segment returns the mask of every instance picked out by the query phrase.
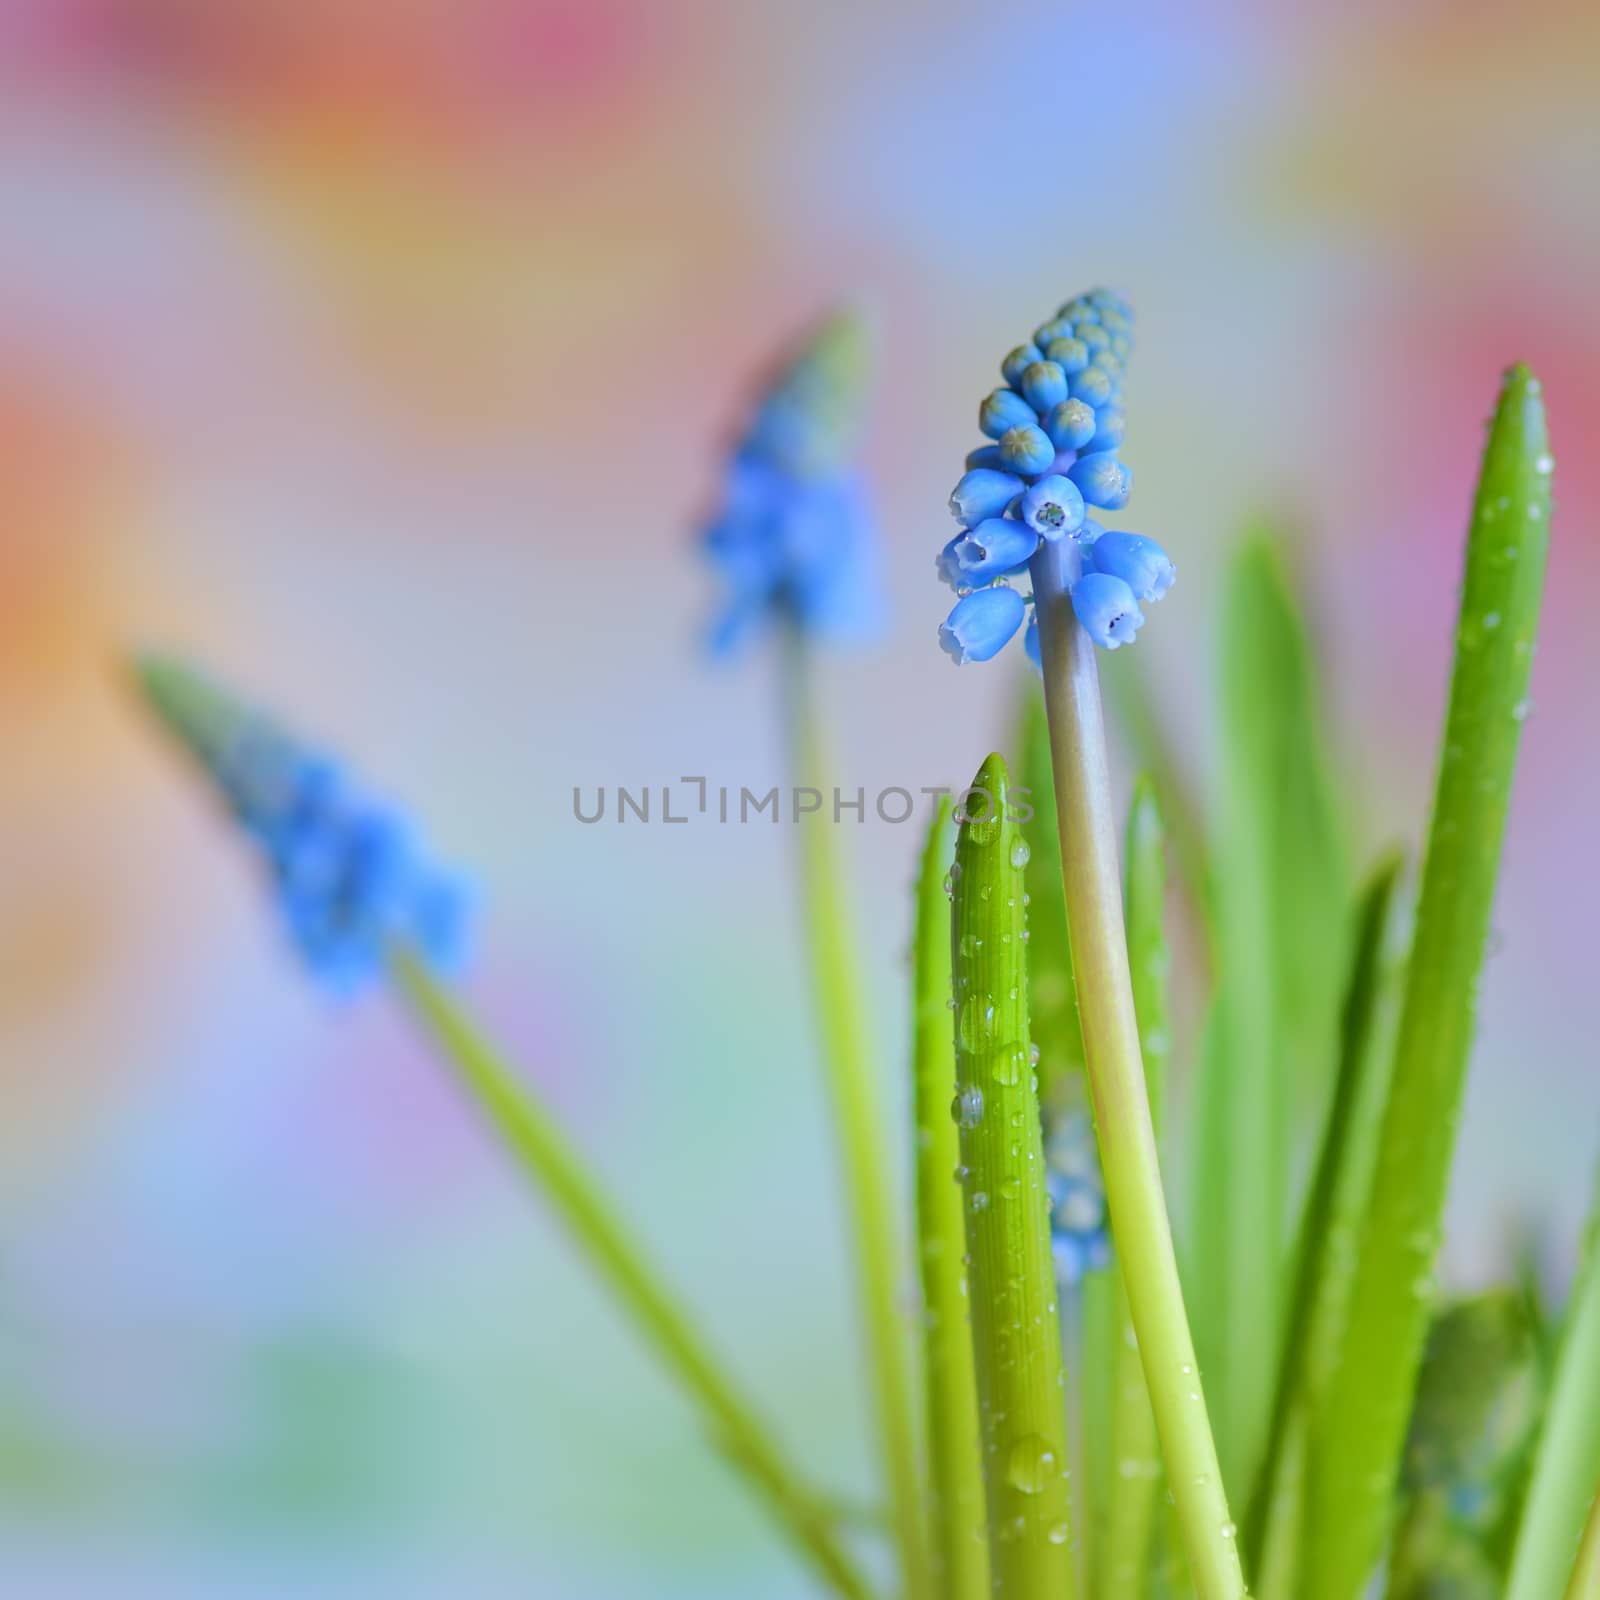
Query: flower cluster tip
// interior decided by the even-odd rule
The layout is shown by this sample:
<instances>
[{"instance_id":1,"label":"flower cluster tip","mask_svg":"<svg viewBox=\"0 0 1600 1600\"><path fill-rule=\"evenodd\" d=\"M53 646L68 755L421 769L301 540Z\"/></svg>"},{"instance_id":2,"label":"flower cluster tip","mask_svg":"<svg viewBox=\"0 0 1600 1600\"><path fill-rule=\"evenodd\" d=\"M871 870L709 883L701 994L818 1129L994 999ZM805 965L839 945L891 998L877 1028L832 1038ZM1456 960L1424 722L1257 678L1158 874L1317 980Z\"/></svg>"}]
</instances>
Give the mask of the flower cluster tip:
<instances>
[{"instance_id":1,"label":"flower cluster tip","mask_svg":"<svg viewBox=\"0 0 1600 1600\"><path fill-rule=\"evenodd\" d=\"M1121 511L1131 495L1132 473L1119 456L1125 432L1121 380L1133 346L1133 313L1125 301L1109 290L1099 289L1069 301L1000 363L1004 384L981 402L978 425L991 442L972 452L949 501L960 530L937 557L937 574L959 597L940 632L940 644L958 664L992 659L1022 629L1028 655L1038 666L1040 653L1033 599L1012 587L1042 545L1070 541L1075 548L1070 595L1076 617L1097 645L1110 650L1132 641L1144 619L1139 603L1161 599L1171 585L1176 571L1159 544L1135 534L1107 531L1088 511Z\"/></svg>"},{"instance_id":2,"label":"flower cluster tip","mask_svg":"<svg viewBox=\"0 0 1600 1600\"><path fill-rule=\"evenodd\" d=\"M842 309L827 317L803 339L766 380L744 428L729 453L715 509L702 530L702 546L721 580L724 597L709 637L714 654L728 655L766 623L783 622L815 637L846 637L871 631L880 614L876 535L863 480L850 461L860 436L869 362L866 324L857 312Z\"/></svg>"}]
</instances>

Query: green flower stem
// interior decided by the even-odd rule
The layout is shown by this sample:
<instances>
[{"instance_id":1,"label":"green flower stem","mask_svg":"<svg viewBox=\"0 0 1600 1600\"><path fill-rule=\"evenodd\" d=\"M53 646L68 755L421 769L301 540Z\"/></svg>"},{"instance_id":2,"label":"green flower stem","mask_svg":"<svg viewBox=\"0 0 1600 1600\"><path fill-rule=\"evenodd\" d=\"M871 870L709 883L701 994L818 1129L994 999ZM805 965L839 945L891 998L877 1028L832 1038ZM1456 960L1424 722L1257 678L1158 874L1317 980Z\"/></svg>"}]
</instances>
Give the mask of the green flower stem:
<instances>
[{"instance_id":1,"label":"green flower stem","mask_svg":"<svg viewBox=\"0 0 1600 1600\"><path fill-rule=\"evenodd\" d=\"M1591 1507L1578 1556L1567 1588L1565 1600L1600 1600L1600 1491L1598 1491Z\"/></svg>"},{"instance_id":2,"label":"green flower stem","mask_svg":"<svg viewBox=\"0 0 1600 1600\"><path fill-rule=\"evenodd\" d=\"M985 1505L972 1342L968 1329L965 1227L962 1192L954 1174L960 1161L959 1134L950 1110L956 1082L949 1003L953 988L948 880L954 844L950 802L944 799L930 830L918 877L914 958L914 1019L917 1214L924 1315L924 1359L929 1465L929 1502L934 1591L939 1600L987 1600L990 1591Z\"/></svg>"},{"instance_id":3,"label":"green flower stem","mask_svg":"<svg viewBox=\"0 0 1600 1600\"><path fill-rule=\"evenodd\" d=\"M1451 691L1391 1084L1340 1357L1311 1444L1306 1558L1302 1568L1303 1600L1347 1600L1361 1592L1375 1565L1390 1522L1394 1488L1431 1310L1431 1285L1471 1041L1475 996L1485 948L1526 695L1548 545L1551 467L1539 383L1520 365L1506 378L1487 444L1467 549Z\"/></svg>"},{"instance_id":4,"label":"green flower stem","mask_svg":"<svg viewBox=\"0 0 1600 1600\"><path fill-rule=\"evenodd\" d=\"M1096 1570L1095 1594L1108 1597L1141 1595L1147 1585L1161 1469L1157 1432L1118 1258L1111 1270L1120 1315L1113 1387L1111 1460L1114 1474L1104 1546ZM1128 949L1152 1124L1159 1145L1170 1047L1168 988L1170 957L1164 930L1165 871L1163 822L1152 782L1142 778L1135 790L1128 821L1126 855Z\"/></svg>"},{"instance_id":5,"label":"green flower stem","mask_svg":"<svg viewBox=\"0 0 1600 1600\"><path fill-rule=\"evenodd\" d=\"M1399 888L1404 860L1392 854L1376 867L1360 903L1341 1023L1340 1063L1333 1098L1300 1229L1295 1289L1275 1397L1267 1455L1246 1526L1246 1550L1265 1600L1290 1600L1295 1559L1291 1536L1300 1521L1307 1430L1336 1361L1355 1264L1354 1248L1364 1220L1392 1060L1394 1010L1404 962Z\"/></svg>"},{"instance_id":6,"label":"green flower stem","mask_svg":"<svg viewBox=\"0 0 1600 1600\"><path fill-rule=\"evenodd\" d=\"M1590 1223L1583 1261L1563 1319L1559 1350L1513 1555L1505 1600L1538 1600L1559 1590L1581 1536L1586 1508L1600 1484L1600 1203Z\"/></svg>"},{"instance_id":7,"label":"green flower stem","mask_svg":"<svg viewBox=\"0 0 1600 1600\"><path fill-rule=\"evenodd\" d=\"M1005 763L991 754L975 778L959 834L953 879L953 955L957 1089L970 1276L971 1313L994 1593L1001 1600L1069 1600L1075 1590L1063 1369L1044 1168L1042 1126L1029 1033L1023 869L1029 854L1011 805Z\"/></svg>"},{"instance_id":8,"label":"green flower stem","mask_svg":"<svg viewBox=\"0 0 1600 1600\"><path fill-rule=\"evenodd\" d=\"M1207 1414L1175 1258L1146 1084L1124 927L1108 760L1094 646L1073 616L1069 596L1069 541L1043 546L1033 564L1058 808L1065 894L1089 1077L1110 1215L1170 1485L1180 1517L1193 1582L1200 1600L1238 1600L1245 1592L1237 1544Z\"/></svg>"},{"instance_id":9,"label":"green flower stem","mask_svg":"<svg viewBox=\"0 0 1600 1600\"><path fill-rule=\"evenodd\" d=\"M714 1358L678 1303L637 1249L630 1228L618 1217L547 1111L415 957L400 949L391 956L395 983L438 1050L531 1182L544 1194L584 1256L594 1265L652 1347L704 1414L715 1439L761 1490L773 1514L831 1589L850 1600L870 1600L870 1588L834 1535L830 1507L792 1472L765 1427Z\"/></svg>"},{"instance_id":10,"label":"green flower stem","mask_svg":"<svg viewBox=\"0 0 1600 1600\"><path fill-rule=\"evenodd\" d=\"M929 1573L922 1518L920 1472L908 1366L910 1330L900 1312L901 1252L886 1153L893 1148L879 1094L878 1059L872 1037L842 863L836 848L836 817L822 811L797 825L801 889L817 1006L856 1253L857 1283L885 1471L906 1600L923 1600L928 1593ZM797 631L786 640L784 688L794 781L825 794L828 774L809 697L809 666Z\"/></svg>"}]
</instances>

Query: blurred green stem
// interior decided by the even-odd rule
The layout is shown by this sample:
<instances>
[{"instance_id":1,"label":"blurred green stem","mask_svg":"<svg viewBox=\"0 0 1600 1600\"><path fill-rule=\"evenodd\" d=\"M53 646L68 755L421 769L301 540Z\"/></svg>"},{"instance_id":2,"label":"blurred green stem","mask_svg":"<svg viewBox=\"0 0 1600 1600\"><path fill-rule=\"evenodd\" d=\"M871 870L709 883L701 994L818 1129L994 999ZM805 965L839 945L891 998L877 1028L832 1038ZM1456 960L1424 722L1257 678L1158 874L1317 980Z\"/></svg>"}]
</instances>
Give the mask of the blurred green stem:
<instances>
[{"instance_id":1,"label":"blurred green stem","mask_svg":"<svg viewBox=\"0 0 1600 1600\"><path fill-rule=\"evenodd\" d=\"M715 1439L761 1490L772 1512L829 1587L849 1600L870 1600L870 1589L833 1533L833 1510L793 1474L761 1421L710 1352L680 1305L636 1247L631 1230L617 1215L548 1112L417 959L402 949L390 958L397 987L441 1055L534 1186L544 1194L582 1254L598 1270L647 1341L702 1411Z\"/></svg>"},{"instance_id":2,"label":"blurred green stem","mask_svg":"<svg viewBox=\"0 0 1600 1600\"><path fill-rule=\"evenodd\" d=\"M794 784L811 787L823 809L796 824L800 862L800 882L817 1008L856 1254L857 1286L876 1409L883 1466L892 1509L906 1600L926 1600L929 1581L908 1359L910 1331L900 1313L901 1259L887 1156L893 1147L881 1104L877 1054L872 1041L861 965L836 842L838 817L826 810L832 772L823 755L810 694L810 664L798 629L790 629L785 640L783 686Z\"/></svg>"},{"instance_id":3,"label":"blurred green stem","mask_svg":"<svg viewBox=\"0 0 1600 1600\"><path fill-rule=\"evenodd\" d=\"M1068 592L1077 548L1068 540L1042 546L1032 566L1038 610L1069 926L1088 1069L1111 1221L1171 1488L1180 1516L1192 1579L1201 1600L1239 1600L1245 1592L1238 1549L1209 1422L1175 1259L1146 1084L1125 934L1117 846L1095 647L1073 616Z\"/></svg>"}]
</instances>

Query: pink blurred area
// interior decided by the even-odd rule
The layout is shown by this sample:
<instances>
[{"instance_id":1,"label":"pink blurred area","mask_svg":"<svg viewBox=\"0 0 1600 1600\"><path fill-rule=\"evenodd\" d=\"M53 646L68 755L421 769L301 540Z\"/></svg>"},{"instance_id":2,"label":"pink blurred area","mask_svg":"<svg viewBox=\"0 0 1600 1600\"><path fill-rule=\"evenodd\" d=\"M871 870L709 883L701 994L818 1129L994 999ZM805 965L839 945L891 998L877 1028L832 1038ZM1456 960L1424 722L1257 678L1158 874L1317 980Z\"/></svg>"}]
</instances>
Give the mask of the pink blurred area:
<instances>
[{"instance_id":1,"label":"pink blurred area","mask_svg":"<svg viewBox=\"0 0 1600 1600\"><path fill-rule=\"evenodd\" d=\"M827 695L850 784L959 782L999 735L1017 681L1003 664L955 673L934 646L944 501L998 355L1068 294L1106 280L1134 298L1142 332L1131 388L1136 527L1167 544L1182 579L1140 644L1198 782L1205 783L1220 559L1253 511L1281 507L1299 532L1361 852L1417 834L1427 801L1474 457L1501 368L1526 359L1544 380L1557 458L1556 546L1453 1214L1452 1272L1480 1280L1517 1222L1571 1248L1600 1131L1591 995L1597 877L1600 469L1585 443L1600 426L1597 11L1573 0L1509 7L1176 5L989 13L960 5L326 0L0 0L0 1455L1 1589L30 1594L800 1595L801 1579L384 1004L332 1015L304 991L264 917L248 864L126 693L119 661L141 641L186 649L361 762L480 880L487 910L469 993L540 1079L818 1471L852 1488L868 1481L832 1171L812 1065L781 839L751 830L578 828L572 786L779 780L768 659L713 671L695 647L711 599L689 535L750 374L798 325L844 294L872 308L881 368L868 466L883 515L895 624L878 647L830 666ZM877 979L899 995L913 830L868 826L852 844ZM882 1021L888 1060L903 1037L898 1000Z\"/></svg>"}]
</instances>

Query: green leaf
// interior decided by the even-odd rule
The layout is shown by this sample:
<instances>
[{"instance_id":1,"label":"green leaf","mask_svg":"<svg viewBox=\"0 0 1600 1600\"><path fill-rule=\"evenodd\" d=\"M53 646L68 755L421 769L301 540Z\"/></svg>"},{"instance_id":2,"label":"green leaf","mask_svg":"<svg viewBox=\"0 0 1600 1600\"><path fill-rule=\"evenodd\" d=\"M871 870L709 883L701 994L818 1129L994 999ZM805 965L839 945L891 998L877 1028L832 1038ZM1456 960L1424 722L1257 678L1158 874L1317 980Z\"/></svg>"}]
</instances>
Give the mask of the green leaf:
<instances>
[{"instance_id":1,"label":"green leaf","mask_svg":"<svg viewBox=\"0 0 1600 1600\"><path fill-rule=\"evenodd\" d=\"M962 1190L955 1176L962 1153L951 1101L956 1091L956 1061L952 1040L950 1004L953 989L949 876L954 844L950 802L944 799L931 826L918 877L914 958L914 1036L918 1250L924 1306L924 1374L928 1439L929 1519L934 1592L941 1600L986 1600L990 1593L986 1519L972 1341L967 1326L966 1240Z\"/></svg>"},{"instance_id":2,"label":"green leaf","mask_svg":"<svg viewBox=\"0 0 1600 1600\"><path fill-rule=\"evenodd\" d=\"M1587 1237L1584 1258L1565 1313L1551 1389L1515 1544L1506 1600L1533 1600L1557 1593L1571 1569L1591 1500L1600 1492L1600 1203L1598 1199Z\"/></svg>"},{"instance_id":3,"label":"green leaf","mask_svg":"<svg viewBox=\"0 0 1600 1600\"><path fill-rule=\"evenodd\" d=\"M1003 759L994 754L979 771L959 836L953 882L953 956L959 1121L970 1273L971 1314L995 1592L1012 1600L1066 1600L1074 1592L1062 1362L1044 1173L1041 1119L1030 1048L1023 875L1027 842L1010 814L1009 783Z\"/></svg>"},{"instance_id":4,"label":"green leaf","mask_svg":"<svg viewBox=\"0 0 1600 1600\"><path fill-rule=\"evenodd\" d=\"M1110 1385L1112 1412L1110 1459L1114 1475L1105 1535L1095 1570L1095 1594L1110 1597L1143 1594L1149 1577L1162 1467L1154 1418L1120 1268L1115 1260L1110 1272L1119 1330ZM1136 785L1127 826L1125 899L1129 958L1152 1120L1158 1140L1161 1134L1171 1045L1168 982L1171 961L1165 934L1165 830L1153 782L1145 777Z\"/></svg>"},{"instance_id":5,"label":"green leaf","mask_svg":"<svg viewBox=\"0 0 1600 1600\"><path fill-rule=\"evenodd\" d=\"M1388 1529L1396 1477L1431 1308L1431 1286L1473 1028L1474 1011L1521 728L1548 545L1550 462L1540 386L1525 367L1516 367L1505 381L1486 449L1467 548L1453 674L1406 988L1370 1208L1358 1255L1348 1326L1327 1403L1319 1414L1310 1457L1311 1514L1304 1577L1306 1600L1349 1600L1369 1578Z\"/></svg>"},{"instance_id":6,"label":"green leaf","mask_svg":"<svg viewBox=\"0 0 1600 1600\"><path fill-rule=\"evenodd\" d=\"M1392 1063L1395 1026L1410 930L1402 887L1403 861L1397 853L1380 860L1363 893L1357 915L1340 1026L1340 1063L1333 1098L1300 1227L1294 1289L1265 1462L1251 1510L1246 1547L1265 1600L1293 1594L1301 1522L1306 1434L1331 1377L1347 1315L1356 1244L1365 1220Z\"/></svg>"},{"instance_id":7,"label":"green leaf","mask_svg":"<svg viewBox=\"0 0 1600 1600\"><path fill-rule=\"evenodd\" d=\"M1590 1510L1578 1555L1574 1564L1564 1600L1600 1600L1600 1488L1598 1488Z\"/></svg>"},{"instance_id":8,"label":"green leaf","mask_svg":"<svg viewBox=\"0 0 1600 1600\"><path fill-rule=\"evenodd\" d=\"M1242 545L1229 571L1222 630L1220 801L1210 886L1218 988L1205 1036L1196 1118L1195 1200L1191 1266L1197 1296L1196 1336L1211 1394L1225 1478L1238 1494L1249 1494L1267 1438L1273 1394L1260 1375L1277 1370L1286 1302L1284 1288L1289 1259L1290 1159L1298 1128L1319 1105L1332 1078L1335 1011L1348 914L1349 886L1308 631L1275 540L1260 533Z\"/></svg>"},{"instance_id":9,"label":"green leaf","mask_svg":"<svg viewBox=\"0 0 1600 1600\"><path fill-rule=\"evenodd\" d=\"M1524 1298L1516 1290L1497 1290L1449 1305L1436 1316L1429 1334L1401 1474L1403 1511L1390 1556L1389 1600L1431 1600L1437 1589L1436 1574L1456 1568L1493 1572L1490 1544L1510 1501L1536 1424L1541 1397L1535 1336Z\"/></svg>"}]
</instances>

